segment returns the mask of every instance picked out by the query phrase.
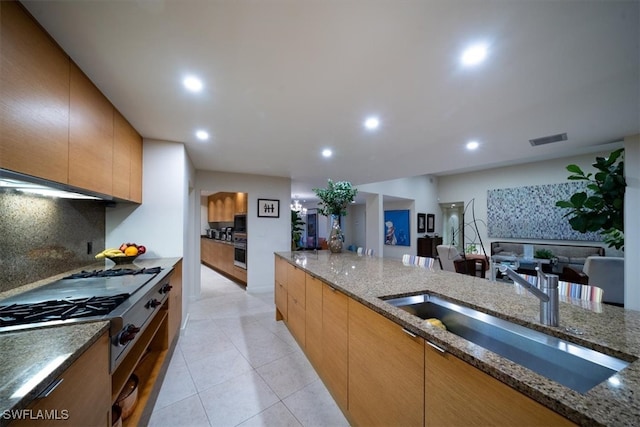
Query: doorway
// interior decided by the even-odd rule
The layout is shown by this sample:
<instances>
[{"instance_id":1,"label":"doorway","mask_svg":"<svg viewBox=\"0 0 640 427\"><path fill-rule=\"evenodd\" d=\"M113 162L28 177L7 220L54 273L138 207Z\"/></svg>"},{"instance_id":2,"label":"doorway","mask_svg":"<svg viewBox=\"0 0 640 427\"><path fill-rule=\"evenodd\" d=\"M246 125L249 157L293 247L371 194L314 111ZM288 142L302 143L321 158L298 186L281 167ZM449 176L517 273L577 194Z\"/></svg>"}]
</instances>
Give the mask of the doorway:
<instances>
[{"instance_id":1,"label":"doorway","mask_svg":"<svg viewBox=\"0 0 640 427\"><path fill-rule=\"evenodd\" d=\"M464 215L464 202L441 203L440 205L443 219L442 228L443 244L455 246L459 252L463 252L463 243L464 237L463 233Z\"/></svg>"}]
</instances>

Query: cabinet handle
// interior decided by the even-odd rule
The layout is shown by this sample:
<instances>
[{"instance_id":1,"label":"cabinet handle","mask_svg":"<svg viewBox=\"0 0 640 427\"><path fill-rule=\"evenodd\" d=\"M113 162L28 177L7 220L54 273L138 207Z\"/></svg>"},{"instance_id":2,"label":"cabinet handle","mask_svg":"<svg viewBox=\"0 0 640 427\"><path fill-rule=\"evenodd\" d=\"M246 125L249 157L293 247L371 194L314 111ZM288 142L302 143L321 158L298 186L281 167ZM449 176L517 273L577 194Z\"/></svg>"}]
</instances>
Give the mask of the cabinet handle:
<instances>
[{"instance_id":1,"label":"cabinet handle","mask_svg":"<svg viewBox=\"0 0 640 427\"><path fill-rule=\"evenodd\" d=\"M408 335L413 338L416 338L417 336L417 335L408 330L404 328L402 328L402 331Z\"/></svg>"},{"instance_id":2,"label":"cabinet handle","mask_svg":"<svg viewBox=\"0 0 640 427\"><path fill-rule=\"evenodd\" d=\"M427 340L426 339L426 343L433 348L442 353L446 353L446 350L439 346Z\"/></svg>"},{"instance_id":3,"label":"cabinet handle","mask_svg":"<svg viewBox=\"0 0 640 427\"><path fill-rule=\"evenodd\" d=\"M64 378L58 378L47 387L38 397L40 399L48 397L59 385L63 382Z\"/></svg>"}]
</instances>

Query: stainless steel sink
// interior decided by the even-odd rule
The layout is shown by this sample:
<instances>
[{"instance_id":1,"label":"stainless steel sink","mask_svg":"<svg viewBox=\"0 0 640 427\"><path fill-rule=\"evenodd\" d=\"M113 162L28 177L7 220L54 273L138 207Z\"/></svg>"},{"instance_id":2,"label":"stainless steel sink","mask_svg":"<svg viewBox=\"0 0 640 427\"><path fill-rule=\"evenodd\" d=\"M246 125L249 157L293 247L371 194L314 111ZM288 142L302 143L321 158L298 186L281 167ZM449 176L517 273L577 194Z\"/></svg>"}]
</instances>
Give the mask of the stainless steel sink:
<instances>
[{"instance_id":1,"label":"stainless steel sink","mask_svg":"<svg viewBox=\"0 0 640 427\"><path fill-rule=\"evenodd\" d=\"M569 342L504 320L473 309L456 304L428 294L415 296L383 300L423 319L434 318L440 319L448 331L521 365L543 376L566 386L580 393L584 393L626 367L629 362Z\"/></svg>"}]
</instances>

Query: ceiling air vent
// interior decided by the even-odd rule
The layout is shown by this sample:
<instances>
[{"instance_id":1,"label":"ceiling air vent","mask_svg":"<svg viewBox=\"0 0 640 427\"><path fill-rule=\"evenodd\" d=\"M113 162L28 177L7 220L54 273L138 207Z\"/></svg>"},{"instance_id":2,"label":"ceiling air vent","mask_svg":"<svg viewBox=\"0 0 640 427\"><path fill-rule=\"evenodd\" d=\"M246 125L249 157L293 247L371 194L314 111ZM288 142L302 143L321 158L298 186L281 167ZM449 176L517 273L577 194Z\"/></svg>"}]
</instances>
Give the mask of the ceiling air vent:
<instances>
[{"instance_id":1,"label":"ceiling air vent","mask_svg":"<svg viewBox=\"0 0 640 427\"><path fill-rule=\"evenodd\" d=\"M567 133L561 133L563 134L559 134L543 137L537 138L529 140L530 144L533 146L538 146L567 140Z\"/></svg>"}]
</instances>

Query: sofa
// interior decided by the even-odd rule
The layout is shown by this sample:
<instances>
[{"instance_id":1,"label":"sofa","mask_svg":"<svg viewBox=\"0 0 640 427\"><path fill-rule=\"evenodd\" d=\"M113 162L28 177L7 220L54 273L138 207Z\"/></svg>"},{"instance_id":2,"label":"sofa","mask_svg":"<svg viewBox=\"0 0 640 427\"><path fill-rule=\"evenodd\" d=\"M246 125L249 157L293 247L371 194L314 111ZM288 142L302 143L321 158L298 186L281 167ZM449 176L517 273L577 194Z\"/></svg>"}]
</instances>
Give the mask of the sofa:
<instances>
[{"instance_id":1,"label":"sofa","mask_svg":"<svg viewBox=\"0 0 640 427\"><path fill-rule=\"evenodd\" d=\"M543 265L543 271L559 275L561 280L571 281L564 277L564 272L569 268L574 271L582 271L587 258L591 256L605 256L605 248L598 246L570 245L560 244L549 244L518 242L495 241L491 243L491 255L511 256L520 257L524 257L524 245L533 245L533 254L540 250L545 250L550 251L553 255L554 263ZM535 262L528 263L524 262L520 262L520 272L530 274L535 274Z\"/></svg>"}]
</instances>

